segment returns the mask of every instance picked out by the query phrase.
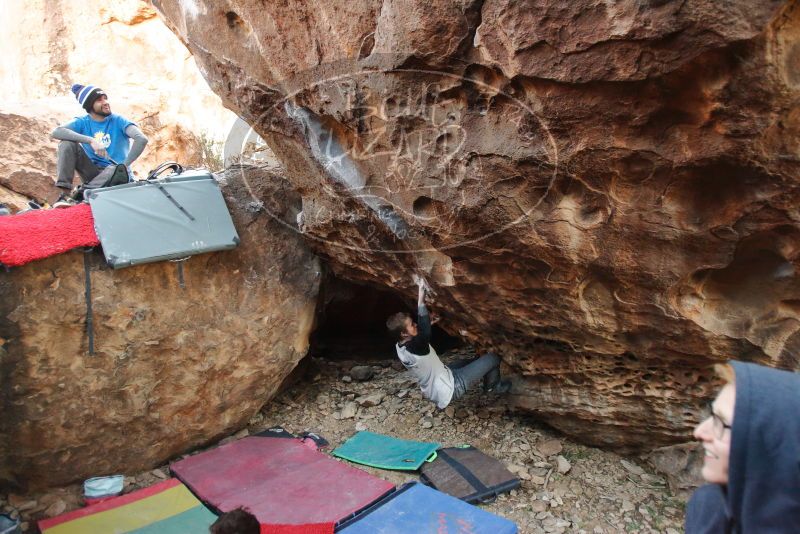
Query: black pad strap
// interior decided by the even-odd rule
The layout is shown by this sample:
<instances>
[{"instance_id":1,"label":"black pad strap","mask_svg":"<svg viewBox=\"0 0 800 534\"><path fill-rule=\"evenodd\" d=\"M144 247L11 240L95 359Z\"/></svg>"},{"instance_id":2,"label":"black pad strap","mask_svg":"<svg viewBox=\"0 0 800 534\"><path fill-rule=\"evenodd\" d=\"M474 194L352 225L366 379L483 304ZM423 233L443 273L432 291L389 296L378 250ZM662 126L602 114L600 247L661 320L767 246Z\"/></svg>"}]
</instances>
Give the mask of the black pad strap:
<instances>
[{"instance_id":1,"label":"black pad strap","mask_svg":"<svg viewBox=\"0 0 800 534\"><path fill-rule=\"evenodd\" d=\"M195 221L195 218L179 203L175 199L163 186L162 184L157 181L152 181L158 188L168 199L171 202L185 215L192 221Z\"/></svg>"},{"instance_id":2,"label":"black pad strap","mask_svg":"<svg viewBox=\"0 0 800 534\"><path fill-rule=\"evenodd\" d=\"M294 438L295 436L287 431L281 427L272 427L253 435L260 437L267 437L274 438L272 437L285 438Z\"/></svg>"},{"instance_id":3,"label":"black pad strap","mask_svg":"<svg viewBox=\"0 0 800 534\"><path fill-rule=\"evenodd\" d=\"M183 262L178 262L177 265L178 279L181 289L185 289L185 284L183 266Z\"/></svg>"},{"instance_id":4,"label":"black pad strap","mask_svg":"<svg viewBox=\"0 0 800 534\"><path fill-rule=\"evenodd\" d=\"M94 342L93 317L91 291L91 285L90 262L89 255L93 250L90 248L84 251L84 255L85 287L86 315L86 328L88 339L88 349L89 355L94 355Z\"/></svg>"},{"instance_id":5,"label":"black pad strap","mask_svg":"<svg viewBox=\"0 0 800 534\"><path fill-rule=\"evenodd\" d=\"M443 448L438 451L438 457L443 459L446 462L480 494L489 491L488 487L483 484L471 471L462 464L448 454Z\"/></svg>"}]
</instances>

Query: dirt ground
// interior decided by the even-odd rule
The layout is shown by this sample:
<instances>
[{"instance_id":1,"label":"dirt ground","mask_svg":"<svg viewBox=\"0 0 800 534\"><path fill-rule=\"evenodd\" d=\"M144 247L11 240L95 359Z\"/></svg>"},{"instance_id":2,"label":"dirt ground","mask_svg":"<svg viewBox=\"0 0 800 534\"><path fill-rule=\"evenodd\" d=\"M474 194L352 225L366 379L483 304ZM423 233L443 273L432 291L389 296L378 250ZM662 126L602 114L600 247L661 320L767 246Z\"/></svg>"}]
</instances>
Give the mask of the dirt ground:
<instances>
[{"instance_id":1,"label":"dirt ground","mask_svg":"<svg viewBox=\"0 0 800 534\"><path fill-rule=\"evenodd\" d=\"M574 532L597 534L630 532L675 534L682 531L685 496L672 495L664 479L639 460L575 443L535 420L508 412L502 397L472 391L443 411L422 398L410 376L394 361L354 362L312 359L304 378L288 388L252 418L247 428L222 441L227 442L275 426L281 426L294 434L312 430L326 438L334 449L357 431L368 430L401 438L435 442L445 446L469 444L500 460L522 479L521 487L481 507L515 522L523 534ZM25 532L37 532L34 521L80 507L80 484L37 495L0 495L0 508L7 513L20 513ZM126 476L125 492L148 486L169 475L167 465L154 470ZM415 473L396 472L356 466L396 484L419 479ZM442 358L465 357L463 352Z\"/></svg>"}]
</instances>

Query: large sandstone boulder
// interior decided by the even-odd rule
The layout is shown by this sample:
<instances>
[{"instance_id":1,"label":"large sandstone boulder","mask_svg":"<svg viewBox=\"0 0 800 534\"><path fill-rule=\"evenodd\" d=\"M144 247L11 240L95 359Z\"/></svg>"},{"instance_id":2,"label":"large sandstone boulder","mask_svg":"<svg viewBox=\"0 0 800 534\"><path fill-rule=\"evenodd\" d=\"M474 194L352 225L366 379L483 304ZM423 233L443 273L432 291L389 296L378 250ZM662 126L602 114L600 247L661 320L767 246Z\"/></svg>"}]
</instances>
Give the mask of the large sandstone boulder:
<instances>
[{"instance_id":1,"label":"large sandstone boulder","mask_svg":"<svg viewBox=\"0 0 800 534\"><path fill-rule=\"evenodd\" d=\"M242 242L236 250L194 256L182 264L185 287L181 287L177 263L167 262L143 265L115 271L107 267L100 252L89 253L96 352L89 356L85 329L84 252L74 251L0 273L0 486L18 484L32 488L63 484L89 476L146 469L197 446L208 443L242 426L274 395L282 381L306 353L316 305L320 274L319 260L285 224L296 219L294 194L279 175L256 169L244 174L239 170L225 174L223 192ZM266 207L258 198L270 199Z\"/></svg>"},{"instance_id":2,"label":"large sandstone boulder","mask_svg":"<svg viewBox=\"0 0 800 534\"><path fill-rule=\"evenodd\" d=\"M0 111L0 183L0 187L7 191L6 198L7 203L17 210L26 207L24 199L33 198L41 201L50 198L53 194L56 175L56 160L57 142L51 139L50 133L60 123L54 119L27 116L4 109ZM11 192L17 193L17 198L11 196Z\"/></svg>"},{"instance_id":3,"label":"large sandstone boulder","mask_svg":"<svg viewBox=\"0 0 800 534\"><path fill-rule=\"evenodd\" d=\"M30 0L23 2L4 3L4 16L0 23L0 82L3 88L4 107L26 116L33 115L37 105L33 100L67 97L73 104L59 120L63 122L82 112L69 91L73 83L98 85L107 91L114 112L139 120L156 113L163 125L177 125L197 136L203 135L215 141L223 141L235 117L205 83L191 55L159 19L148 1L136 0L119 0L96 2L74 2L70 0Z\"/></svg>"},{"instance_id":4,"label":"large sandstone boulder","mask_svg":"<svg viewBox=\"0 0 800 534\"><path fill-rule=\"evenodd\" d=\"M800 3L731 1L722 9L713 0L623 2L364 0L333 8L317 2L264 3L251 0L154 0L154 5L193 54L213 90L260 133L284 165L303 207L297 226L341 278L378 284L413 297L412 274L420 271L432 281L445 328L484 347L497 349L516 378L514 403L584 441L619 448L649 448L689 439L701 402L715 391L709 365L733 357L797 369L800 344L800 282L796 274L800 248L798 166L800 159Z\"/></svg>"}]
</instances>

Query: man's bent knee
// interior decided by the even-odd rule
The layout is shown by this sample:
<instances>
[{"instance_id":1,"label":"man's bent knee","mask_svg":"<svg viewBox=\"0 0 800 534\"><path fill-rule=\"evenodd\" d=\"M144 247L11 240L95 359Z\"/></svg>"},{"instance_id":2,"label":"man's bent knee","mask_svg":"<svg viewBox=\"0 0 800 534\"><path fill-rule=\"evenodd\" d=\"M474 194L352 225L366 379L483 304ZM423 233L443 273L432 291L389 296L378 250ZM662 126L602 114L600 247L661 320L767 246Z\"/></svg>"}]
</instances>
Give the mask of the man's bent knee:
<instances>
[{"instance_id":1,"label":"man's bent knee","mask_svg":"<svg viewBox=\"0 0 800 534\"><path fill-rule=\"evenodd\" d=\"M79 143L75 141L61 140L58 146L58 152L60 156L63 152L71 151L75 152L79 147Z\"/></svg>"}]
</instances>

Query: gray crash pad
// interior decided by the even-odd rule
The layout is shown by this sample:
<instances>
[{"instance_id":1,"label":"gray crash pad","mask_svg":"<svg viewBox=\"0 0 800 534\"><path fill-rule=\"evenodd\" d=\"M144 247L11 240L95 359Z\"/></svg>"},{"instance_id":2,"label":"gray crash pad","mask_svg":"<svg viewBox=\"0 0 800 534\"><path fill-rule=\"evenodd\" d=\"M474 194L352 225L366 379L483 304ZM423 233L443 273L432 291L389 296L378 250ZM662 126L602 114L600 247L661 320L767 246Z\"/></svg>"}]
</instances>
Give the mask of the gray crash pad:
<instances>
[{"instance_id":1,"label":"gray crash pad","mask_svg":"<svg viewBox=\"0 0 800 534\"><path fill-rule=\"evenodd\" d=\"M86 191L85 195L92 209L96 229L107 263L115 268L122 268L145 263L182 258L202 253L236 248L239 238L216 180L208 171L185 171L184 173L154 180L134 182L113 187Z\"/></svg>"}]
</instances>

